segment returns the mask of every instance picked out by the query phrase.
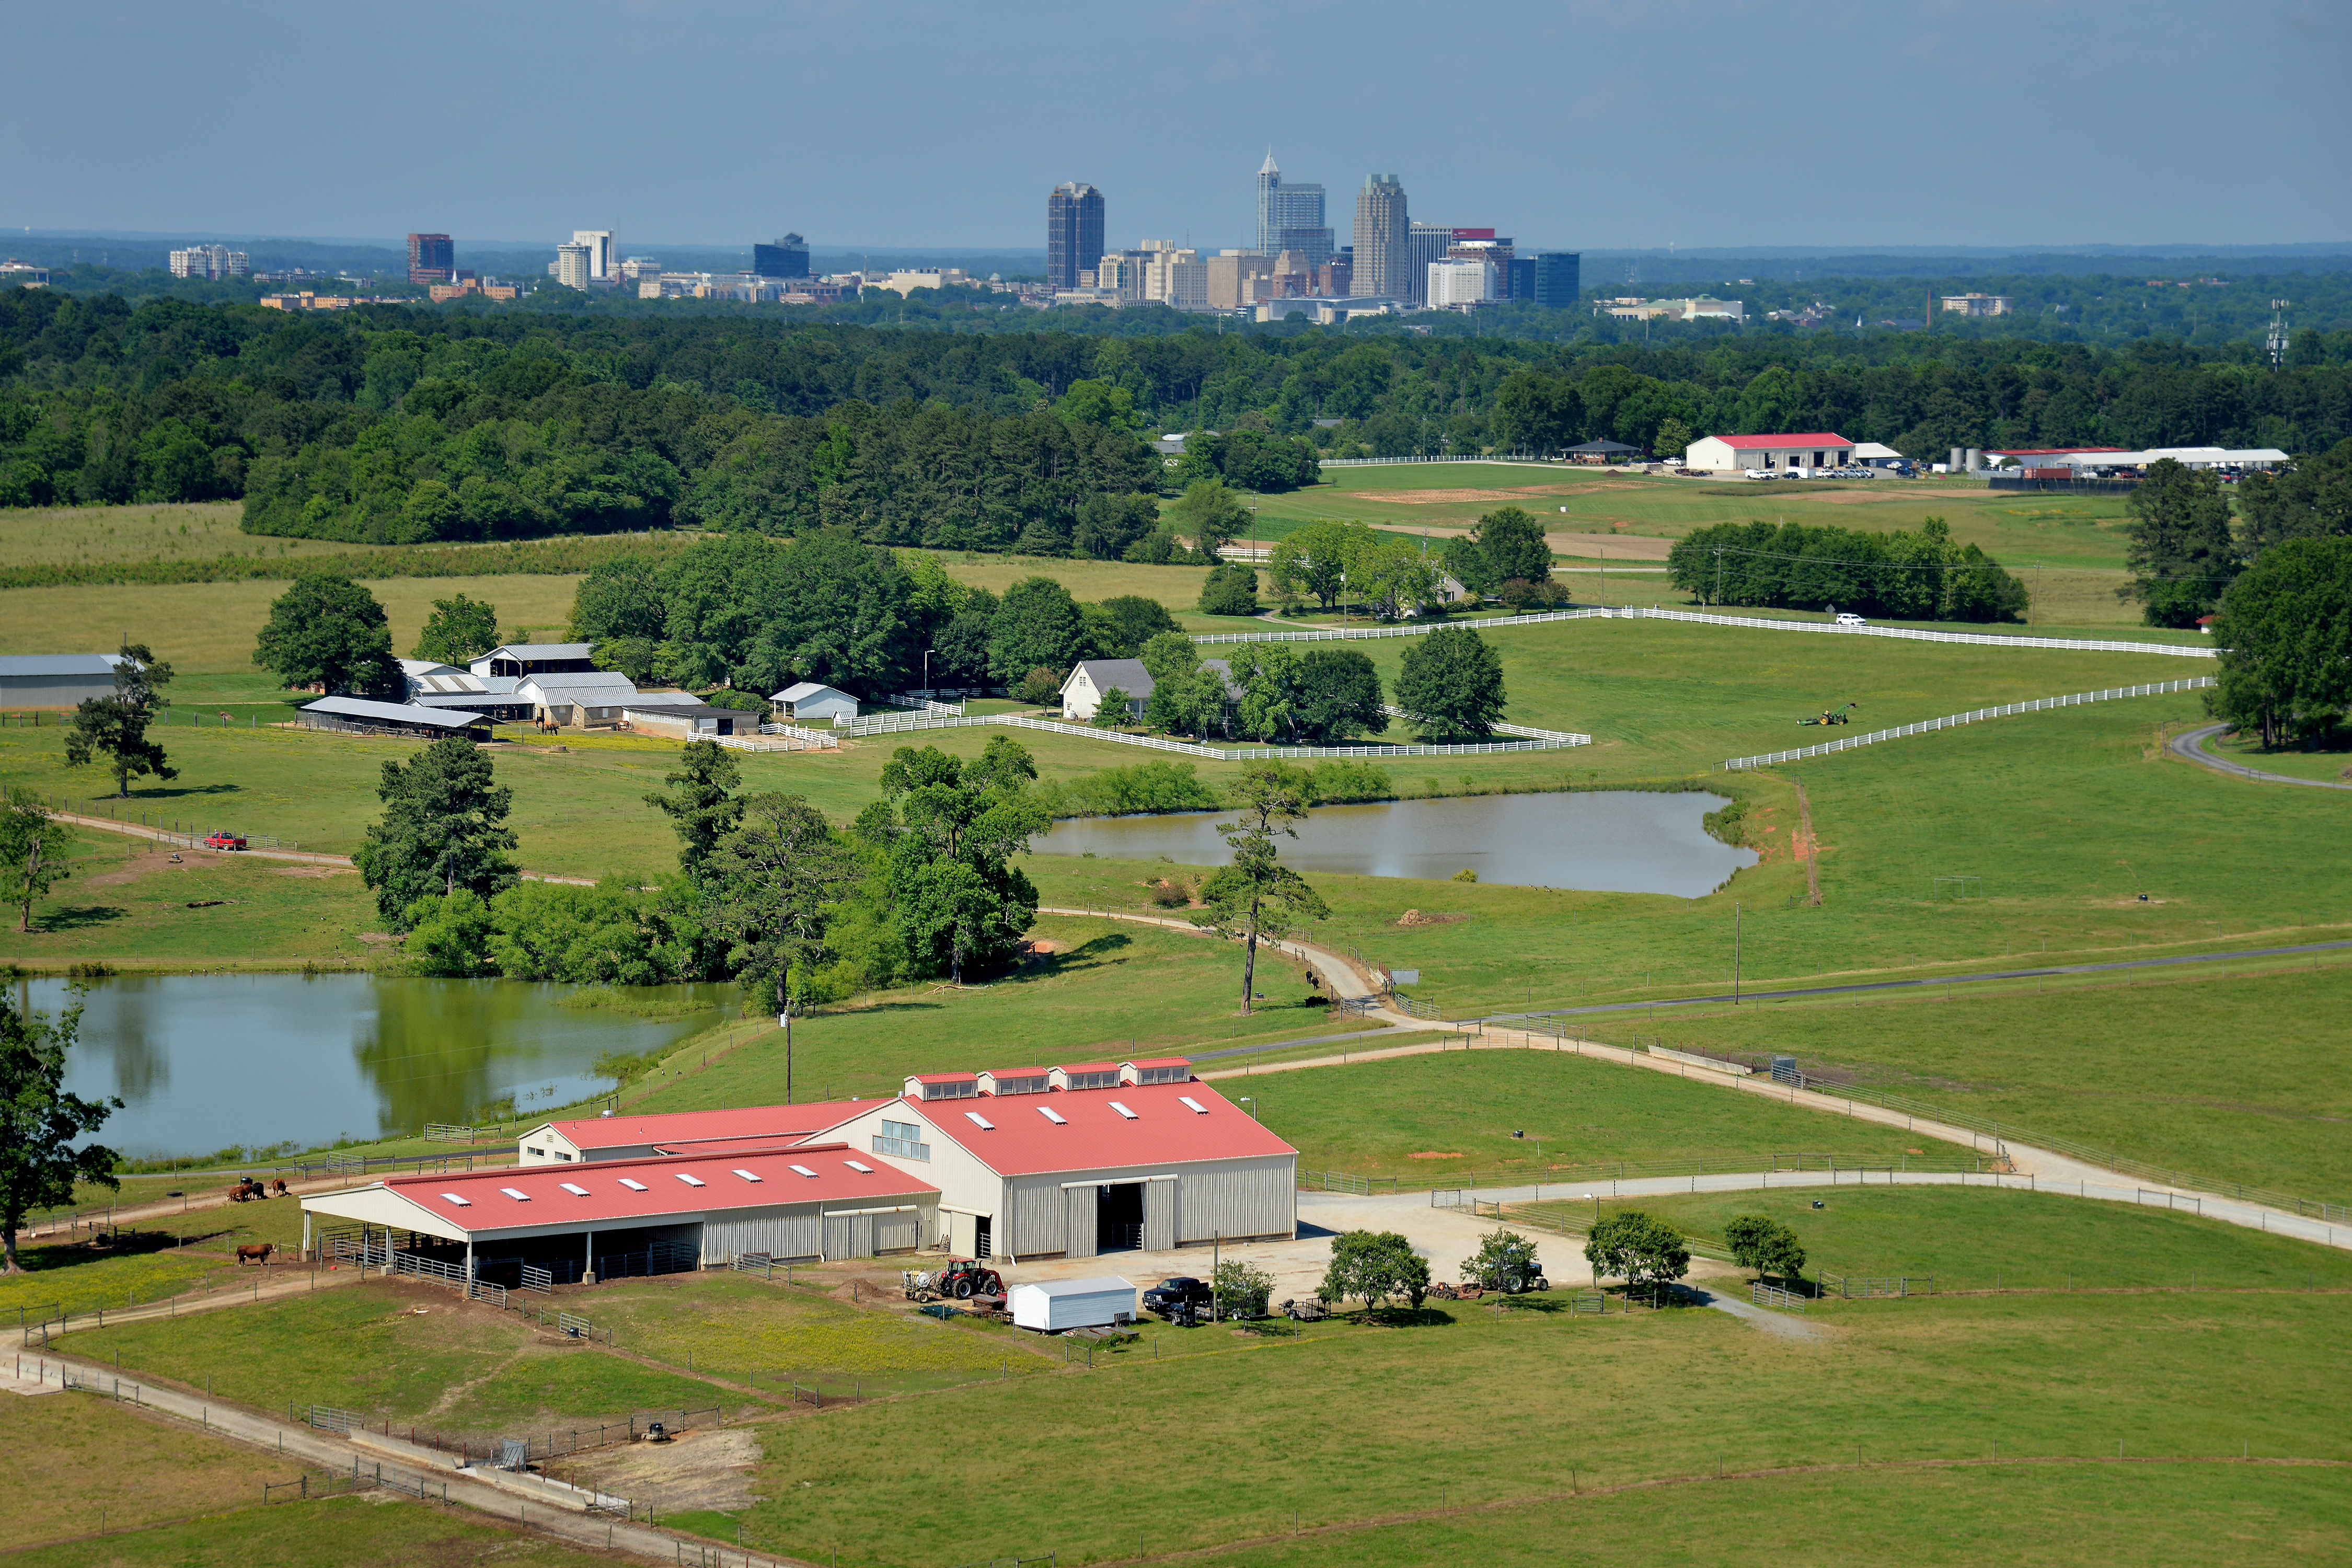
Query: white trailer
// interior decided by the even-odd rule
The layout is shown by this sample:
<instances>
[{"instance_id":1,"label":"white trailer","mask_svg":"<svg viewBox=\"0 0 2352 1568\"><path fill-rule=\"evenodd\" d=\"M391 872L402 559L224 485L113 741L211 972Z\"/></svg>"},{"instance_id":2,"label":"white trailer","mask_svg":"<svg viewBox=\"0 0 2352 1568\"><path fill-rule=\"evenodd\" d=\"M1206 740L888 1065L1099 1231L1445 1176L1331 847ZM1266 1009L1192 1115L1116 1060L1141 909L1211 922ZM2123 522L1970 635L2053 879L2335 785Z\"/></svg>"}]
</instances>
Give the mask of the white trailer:
<instances>
[{"instance_id":1,"label":"white trailer","mask_svg":"<svg viewBox=\"0 0 2352 1568\"><path fill-rule=\"evenodd\" d=\"M1137 1287L1118 1276L1019 1284L1010 1289L1010 1304L1015 1326L1047 1332L1057 1332L1078 1328L1108 1326L1123 1321L1132 1321L1137 1311Z\"/></svg>"}]
</instances>

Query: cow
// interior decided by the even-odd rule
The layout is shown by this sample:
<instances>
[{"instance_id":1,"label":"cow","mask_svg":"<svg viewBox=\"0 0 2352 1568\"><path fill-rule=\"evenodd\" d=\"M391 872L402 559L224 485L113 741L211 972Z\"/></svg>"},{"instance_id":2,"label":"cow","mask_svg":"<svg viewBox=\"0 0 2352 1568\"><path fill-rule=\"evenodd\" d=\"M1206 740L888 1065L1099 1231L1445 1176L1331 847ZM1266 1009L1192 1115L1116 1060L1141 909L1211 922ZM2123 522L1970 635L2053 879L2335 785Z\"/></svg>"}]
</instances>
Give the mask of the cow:
<instances>
[{"instance_id":1,"label":"cow","mask_svg":"<svg viewBox=\"0 0 2352 1568\"><path fill-rule=\"evenodd\" d=\"M281 1178L276 1180L271 1186L271 1190L274 1195L284 1196L289 1194L289 1187L287 1182Z\"/></svg>"},{"instance_id":2,"label":"cow","mask_svg":"<svg viewBox=\"0 0 2352 1568\"><path fill-rule=\"evenodd\" d=\"M236 1249L236 1257L240 1268L248 1261L261 1264L266 1267L271 1255L277 1249L274 1243L239 1245Z\"/></svg>"}]
</instances>

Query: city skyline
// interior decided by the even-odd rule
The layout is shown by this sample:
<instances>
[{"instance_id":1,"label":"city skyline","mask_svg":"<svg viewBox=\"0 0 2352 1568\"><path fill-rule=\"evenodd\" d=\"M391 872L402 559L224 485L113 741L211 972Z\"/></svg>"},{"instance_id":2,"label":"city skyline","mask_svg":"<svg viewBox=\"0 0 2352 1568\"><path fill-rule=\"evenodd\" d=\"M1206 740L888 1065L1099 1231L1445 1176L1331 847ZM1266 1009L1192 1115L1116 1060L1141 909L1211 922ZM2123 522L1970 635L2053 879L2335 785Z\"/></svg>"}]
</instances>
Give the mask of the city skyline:
<instances>
[{"instance_id":1,"label":"city skyline","mask_svg":"<svg viewBox=\"0 0 2352 1568\"><path fill-rule=\"evenodd\" d=\"M462 50L433 32L331 11L257 37L190 13L100 4L30 10L10 30L0 123L17 156L0 200L0 227L207 236L397 235L420 225L456 235L564 237L582 220L676 245L747 243L788 214L800 231L876 247L1034 247L1034 194L1078 170L1118 201L1116 238L1185 235L1204 250L1256 243L1234 184L1274 148L1303 177L1346 194L1368 167L1394 168L1432 214L1507 226L1525 247L1620 248L2328 242L2352 238L2352 185L2333 175L2327 151L2352 139L2352 97L2339 89L2352 35L2345 12L2297 0L2217 22L2210 5L2100 0L2062 9L1989 0L1960 23L1939 8L1863 10L1804 0L1630 8L1502 3L1475 37L1425 29L1420 11L1378 4L1296 47L1309 16L1217 5L1142 17L1047 7L1019 41L907 28L887 66L871 57L866 8L774 23L721 4L514 5L472 14ZM1097 78L1116 62L1127 91L1168 105L1181 136L1108 138L1066 114L1069 82ZM542 132L587 101L626 103L665 125L662 136L616 138L590 158ZM1725 200L1710 195L1727 152L1763 140L1806 180ZM691 155L691 148L760 144L777 92L800 105L793 153L748 174L740 162ZM1836 58L1796 85L1791 62L1757 42L1814 38ZM418 157L415 127L438 124L497 158ZM2012 200L2019 179L2068 178L2064 203ZM1445 102L1406 134L1383 106ZM2193 204L2158 199L2166 190L2225 192L2227 200ZM85 84L110 83L110 113L88 113ZM219 94L221 80L268 81L268 91ZM1591 174L1639 169L1602 196ZM224 157L222 148L263 145L268 158ZM288 139L289 123L331 132Z\"/></svg>"}]
</instances>

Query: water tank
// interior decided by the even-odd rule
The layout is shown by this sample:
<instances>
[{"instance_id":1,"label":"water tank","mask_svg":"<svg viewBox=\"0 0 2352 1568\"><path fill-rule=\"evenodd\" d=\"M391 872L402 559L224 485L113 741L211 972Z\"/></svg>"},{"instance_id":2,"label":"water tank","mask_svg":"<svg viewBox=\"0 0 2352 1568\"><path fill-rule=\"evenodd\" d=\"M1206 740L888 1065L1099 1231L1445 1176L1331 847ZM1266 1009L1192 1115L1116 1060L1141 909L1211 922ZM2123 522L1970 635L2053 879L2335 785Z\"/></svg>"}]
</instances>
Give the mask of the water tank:
<instances>
[{"instance_id":1,"label":"water tank","mask_svg":"<svg viewBox=\"0 0 2352 1568\"><path fill-rule=\"evenodd\" d=\"M1982 450L1976 448L1968 448L1966 452L1966 471L1972 473L1979 470L1984 466Z\"/></svg>"},{"instance_id":2,"label":"water tank","mask_svg":"<svg viewBox=\"0 0 2352 1568\"><path fill-rule=\"evenodd\" d=\"M1948 472L1957 473L1962 471L1965 455L1964 447L1954 447L1949 449L1948 460Z\"/></svg>"}]
</instances>

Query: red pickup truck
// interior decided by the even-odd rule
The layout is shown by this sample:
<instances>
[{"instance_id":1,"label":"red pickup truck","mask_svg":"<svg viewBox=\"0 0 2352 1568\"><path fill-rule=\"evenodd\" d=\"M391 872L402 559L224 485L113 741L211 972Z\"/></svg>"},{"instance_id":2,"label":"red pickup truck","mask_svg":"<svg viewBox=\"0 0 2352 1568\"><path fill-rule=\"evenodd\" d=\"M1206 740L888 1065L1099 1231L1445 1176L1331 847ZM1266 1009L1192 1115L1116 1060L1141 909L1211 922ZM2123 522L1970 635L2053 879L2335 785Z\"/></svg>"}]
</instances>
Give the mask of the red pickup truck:
<instances>
[{"instance_id":1,"label":"red pickup truck","mask_svg":"<svg viewBox=\"0 0 2352 1568\"><path fill-rule=\"evenodd\" d=\"M225 830L215 830L203 840L206 847L222 850L240 851L247 849L247 841L245 836L233 834Z\"/></svg>"}]
</instances>

